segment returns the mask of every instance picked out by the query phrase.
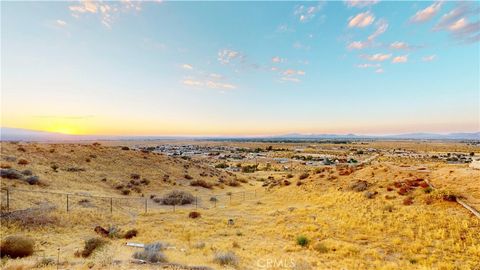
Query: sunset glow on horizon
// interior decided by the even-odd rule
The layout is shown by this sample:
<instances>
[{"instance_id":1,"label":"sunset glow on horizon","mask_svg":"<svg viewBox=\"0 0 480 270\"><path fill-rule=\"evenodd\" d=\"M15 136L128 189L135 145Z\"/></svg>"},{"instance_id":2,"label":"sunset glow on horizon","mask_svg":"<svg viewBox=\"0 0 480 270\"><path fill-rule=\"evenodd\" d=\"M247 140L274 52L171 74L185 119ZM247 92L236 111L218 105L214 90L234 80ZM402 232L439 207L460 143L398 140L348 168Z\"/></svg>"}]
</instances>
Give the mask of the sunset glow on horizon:
<instances>
[{"instance_id":1,"label":"sunset glow on horizon","mask_svg":"<svg viewBox=\"0 0 480 270\"><path fill-rule=\"evenodd\" d=\"M395 134L417 132L432 132L439 133L480 131L480 27L479 2L398 2L369 1L305 2L117 2L77 1L73 2L2 2L2 55L1 126L80 135L165 135L220 136L273 135L294 133L363 134Z\"/></svg>"}]
</instances>

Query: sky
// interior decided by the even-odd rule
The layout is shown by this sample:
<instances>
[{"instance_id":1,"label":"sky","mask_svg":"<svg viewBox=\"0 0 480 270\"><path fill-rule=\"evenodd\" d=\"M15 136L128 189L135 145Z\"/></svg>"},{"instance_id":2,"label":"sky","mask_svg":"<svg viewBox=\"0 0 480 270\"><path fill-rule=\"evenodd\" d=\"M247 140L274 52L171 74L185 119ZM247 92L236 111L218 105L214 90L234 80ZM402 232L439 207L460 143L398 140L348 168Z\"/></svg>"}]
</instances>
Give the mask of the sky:
<instances>
[{"instance_id":1,"label":"sky","mask_svg":"<svg viewBox=\"0 0 480 270\"><path fill-rule=\"evenodd\" d=\"M367 1L287 2L174 2L162 1L140 2L125 1L1 2L1 126L76 134L115 135L267 135L297 133L376 134L394 134L416 132L475 132L480 130L480 81L479 76L480 2L409 2L372 0Z\"/></svg>"}]
</instances>

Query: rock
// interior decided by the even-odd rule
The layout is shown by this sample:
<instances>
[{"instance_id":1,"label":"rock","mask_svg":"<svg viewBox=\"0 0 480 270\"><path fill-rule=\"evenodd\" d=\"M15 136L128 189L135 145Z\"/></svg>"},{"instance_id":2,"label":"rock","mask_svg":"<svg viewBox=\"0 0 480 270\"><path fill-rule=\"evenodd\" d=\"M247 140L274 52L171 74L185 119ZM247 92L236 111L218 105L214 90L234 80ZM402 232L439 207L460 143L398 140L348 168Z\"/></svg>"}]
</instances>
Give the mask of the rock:
<instances>
[{"instance_id":1,"label":"rock","mask_svg":"<svg viewBox=\"0 0 480 270\"><path fill-rule=\"evenodd\" d=\"M372 199L379 193L376 191L372 192L370 191L366 191L364 194L366 198L371 199Z\"/></svg>"}]
</instances>

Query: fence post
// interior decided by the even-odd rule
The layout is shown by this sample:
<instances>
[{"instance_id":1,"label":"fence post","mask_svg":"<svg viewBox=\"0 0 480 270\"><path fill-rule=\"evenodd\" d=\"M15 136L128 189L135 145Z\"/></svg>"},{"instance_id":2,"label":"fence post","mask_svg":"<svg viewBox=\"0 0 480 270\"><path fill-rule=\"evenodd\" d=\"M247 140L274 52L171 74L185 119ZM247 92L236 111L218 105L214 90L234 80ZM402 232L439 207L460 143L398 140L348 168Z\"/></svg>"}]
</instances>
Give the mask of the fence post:
<instances>
[{"instance_id":1,"label":"fence post","mask_svg":"<svg viewBox=\"0 0 480 270\"><path fill-rule=\"evenodd\" d=\"M7 188L6 190L7 194L6 192L7 202L6 203L7 211L9 211L9 189Z\"/></svg>"},{"instance_id":2,"label":"fence post","mask_svg":"<svg viewBox=\"0 0 480 270\"><path fill-rule=\"evenodd\" d=\"M60 252L60 248L58 248L57 259L57 265L56 269L58 270L59 268L59 264Z\"/></svg>"},{"instance_id":3,"label":"fence post","mask_svg":"<svg viewBox=\"0 0 480 270\"><path fill-rule=\"evenodd\" d=\"M216 209L217 200L216 196L214 196L215 200L214 201L214 206Z\"/></svg>"},{"instance_id":4,"label":"fence post","mask_svg":"<svg viewBox=\"0 0 480 270\"><path fill-rule=\"evenodd\" d=\"M111 197L110 200L110 211L112 215L113 212L113 197Z\"/></svg>"},{"instance_id":5,"label":"fence post","mask_svg":"<svg viewBox=\"0 0 480 270\"><path fill-rule=\"evenodd\" d=\"M256 190L255 188L254 193L255 199L256 197Z\"/></svg>"},{"instance_id":6,"label":"fence post","mask_svg":"<svg viewBox=\"0 0 480 270\"><path fill-rule=\"evenodd\" d=\"M147 213L148 209L147 203L148 205L148 200L149 199L145 198L145 213Z\"/></svg>"},{"instance_id":7,"label":"fence post","mask_svg":"<svg viewBox=\"0 0 480 270\"><path fill-rule=\"evenodd\" d=\"M232 201L232 194L229 194L230 200L230 205Z\"/></svg>"},{"instance_id":8,"label":"fence post","mask_svg":"<svg viewBox=\"0 0 480 270\"><path fill-rule=\"evenodd\" d=\"M69 194L66 194L66 209L68 213L69 211Z\"/></svg>"},{"instance_id":9,"label":"fence post","mask_svg":"<svg viewBox=\"0 0 480 270\"><path fill-rule=\"evenodd\" d=\"M197 210L198 207L198 200L196 195L195 200L195 204Z\"/></svg>"}]
</instances>

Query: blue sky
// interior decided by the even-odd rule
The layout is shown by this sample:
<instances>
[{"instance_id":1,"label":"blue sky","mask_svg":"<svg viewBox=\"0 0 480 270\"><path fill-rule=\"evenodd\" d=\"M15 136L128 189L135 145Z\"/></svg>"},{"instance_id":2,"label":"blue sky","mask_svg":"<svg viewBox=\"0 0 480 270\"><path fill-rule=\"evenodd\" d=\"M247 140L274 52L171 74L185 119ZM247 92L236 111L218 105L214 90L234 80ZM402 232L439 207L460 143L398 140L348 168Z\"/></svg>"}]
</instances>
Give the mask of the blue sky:
<instances>
[{"instance_id":1,"label":"blue sky","mask_svg":"<svg viewBox=\"0 0 480 270\"><path fill-rule=\"evenodd\" d=\"M280 2L80 2L2 2L2 126L26 128L81 134L170 135L256 135L291 133L341 133L386 134L410 132L442 132L475 131L480 130L479 41L480 37L479 2L394 2L390 1Z\"/></svg>"}]
</instances>

